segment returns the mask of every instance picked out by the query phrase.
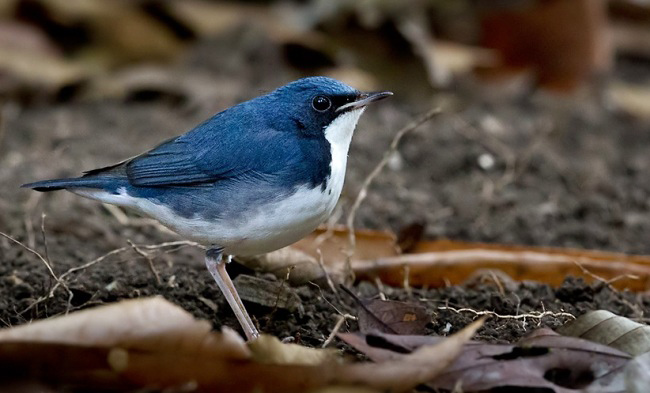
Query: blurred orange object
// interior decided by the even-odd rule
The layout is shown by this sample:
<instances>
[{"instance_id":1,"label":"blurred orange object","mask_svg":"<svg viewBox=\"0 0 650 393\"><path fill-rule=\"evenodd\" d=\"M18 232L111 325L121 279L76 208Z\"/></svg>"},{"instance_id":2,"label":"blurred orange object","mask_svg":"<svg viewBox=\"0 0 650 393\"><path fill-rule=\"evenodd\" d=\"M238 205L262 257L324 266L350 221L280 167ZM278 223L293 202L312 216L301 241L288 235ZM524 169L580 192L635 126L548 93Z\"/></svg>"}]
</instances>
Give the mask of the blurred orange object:
<instances>
[{"instance_id":1,"label":"blurred orange object","mask_svg":"<svg viewBox=\"0 0 650 393\"><path fill-rule=\"evenodd\" d=\"M607 4L605 0L541 0L534 6L526 9L502 11L486 15L482 21L483 43L486 47L497 50L501 56L501 66L477 70L478 74L489 79L512 76L523 71L532 71L540 87L561 92L570 92L586 82L593 76L606 73L610 69L612 61L612 53L608 29Z\"/></svg>"}]
</instances>

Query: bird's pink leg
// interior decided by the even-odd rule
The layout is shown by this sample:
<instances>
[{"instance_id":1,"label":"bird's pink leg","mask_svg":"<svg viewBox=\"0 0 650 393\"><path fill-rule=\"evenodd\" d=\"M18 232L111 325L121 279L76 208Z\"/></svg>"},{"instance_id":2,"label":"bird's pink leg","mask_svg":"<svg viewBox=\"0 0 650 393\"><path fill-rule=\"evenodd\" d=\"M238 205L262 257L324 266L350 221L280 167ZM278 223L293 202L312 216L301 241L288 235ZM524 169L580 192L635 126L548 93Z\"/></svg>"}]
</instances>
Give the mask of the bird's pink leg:
<instances>
[{"instance_id":1,"label":"bird's pink leg","mask_svg":"<svg viewBox=\"0 0 650 393\"><path fill-rule=\"evenodd\" d=\"M206 266L224 295L227 301L241 325L244 332L248 340L252 340L258 337L259 333L254 325L241 300L232 281L227 272L225 267L226 263L223 259L223 253L221 248L210 248L206 253ZM230 261L230 255L227 260Z\"/></svg>"}]
</instances>

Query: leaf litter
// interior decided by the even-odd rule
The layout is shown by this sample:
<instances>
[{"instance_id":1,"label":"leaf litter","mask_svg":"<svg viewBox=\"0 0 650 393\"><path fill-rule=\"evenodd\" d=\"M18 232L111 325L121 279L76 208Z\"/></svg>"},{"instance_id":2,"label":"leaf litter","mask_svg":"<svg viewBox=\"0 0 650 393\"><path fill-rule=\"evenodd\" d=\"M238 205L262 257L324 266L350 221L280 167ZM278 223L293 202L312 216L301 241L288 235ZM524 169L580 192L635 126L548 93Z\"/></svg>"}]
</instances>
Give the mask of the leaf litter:
<instances>
[{"instance_id":1,"label":"leaf litter","mask_svg":"<svg viewBox=\"0 0 650 393\"><path fill-rule=\"evenodd\" d=\"M294 344L282 344L275 337L266 336L247 344L234 332L226 328L220 333L211 332L209 323L195 319L188 313L160 298L145 298L117 303L0 331L0 380L13 382L37 382L97 389L119 390L128 387L132 389L184 389L198 392L221 391L232 388L237 391L302 392L333 386L360 386L378 391L405 392L439 374L460 354L464 344L472 337L482 322L477 321L460 332L433 345L420 347L397 361L389 361L381 364L367 363L346 364L333 350L307 348Z\"/></svg>"}]
</instances>

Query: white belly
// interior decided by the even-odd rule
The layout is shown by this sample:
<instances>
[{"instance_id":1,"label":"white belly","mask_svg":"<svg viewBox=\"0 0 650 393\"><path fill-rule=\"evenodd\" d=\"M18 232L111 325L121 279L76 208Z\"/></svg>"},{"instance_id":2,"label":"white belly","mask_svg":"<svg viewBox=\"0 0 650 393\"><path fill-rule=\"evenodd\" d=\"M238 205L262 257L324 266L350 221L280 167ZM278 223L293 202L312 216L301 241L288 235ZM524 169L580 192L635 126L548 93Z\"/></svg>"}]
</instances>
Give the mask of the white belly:
<instances>
[{"instance_id":1,"label":"white belly","mask_svg":"<svg viewBox=\"0 0 650 393\"><path fill-rule=\"evenodd\" d=\"M301 188L288 198L262 206L246 213L247 220L234 223L223 220L215 220L207 221L200 218L188 218L178 216L165 206L158 205L144 199L136 199L137 209L156 219L182 236L203 243L223 247L225 253L233 255L254 255L269 252L290 245L308 234L329 217L336 204L342 188L332 189L329 185L325 191L318 187L314 189Z\"/></svg>"}]
</instances>

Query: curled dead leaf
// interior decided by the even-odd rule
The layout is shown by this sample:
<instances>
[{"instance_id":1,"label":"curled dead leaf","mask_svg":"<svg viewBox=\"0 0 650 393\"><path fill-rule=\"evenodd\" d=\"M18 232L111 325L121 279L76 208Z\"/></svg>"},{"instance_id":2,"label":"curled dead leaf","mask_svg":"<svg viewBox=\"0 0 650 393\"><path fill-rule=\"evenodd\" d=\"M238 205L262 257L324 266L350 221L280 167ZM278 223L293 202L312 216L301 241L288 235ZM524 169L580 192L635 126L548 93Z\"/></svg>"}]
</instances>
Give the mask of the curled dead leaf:
<instances>
[{"instance_id":1,"label":"curled dead leaf","mask_svg":"<svg viewBox=\"0 0 650 393\"><path fill-rule=\"evenodd\" d=\"M636 322L625 317L619 316L607 310L596 310L587 313L557 329L558 332L564 335L578 337L612 347L628 353L632 355L638 355L650 351L650 326Z\"/></svg>"},{"instance_id":2,"label":"curled dead leaf","mask_svg":"<svg viewBox=\"0 0 650 393\"><path fill-rule=\"evenodd\" d=\"M566 276L584 277L588 281L596 281L618 288L626 288L632 290L647 290L650 286L650 257L598 251L539 247L514 246L494 244L459 242L444 239L419 243L410 254L353 261L353 267L358 278L367 278L380 277L383 282L390 285L401 286L404 281L404 272L409 271L409 285L435 287L462 283L480 269L500 270L517 281L532 280L559 287Z\"/></svg>"}]
</instances>

